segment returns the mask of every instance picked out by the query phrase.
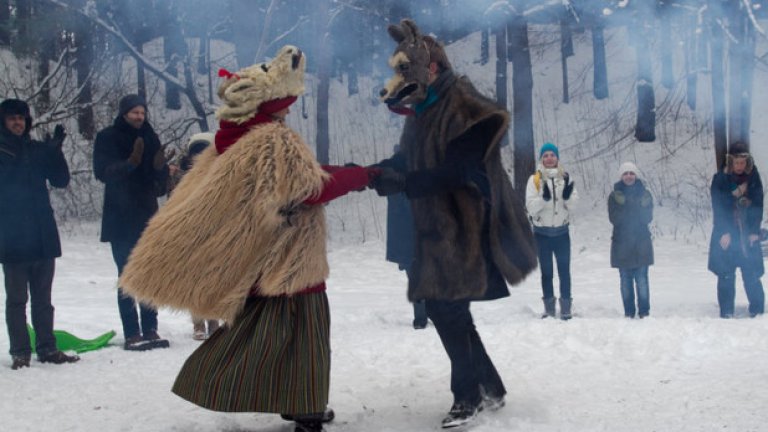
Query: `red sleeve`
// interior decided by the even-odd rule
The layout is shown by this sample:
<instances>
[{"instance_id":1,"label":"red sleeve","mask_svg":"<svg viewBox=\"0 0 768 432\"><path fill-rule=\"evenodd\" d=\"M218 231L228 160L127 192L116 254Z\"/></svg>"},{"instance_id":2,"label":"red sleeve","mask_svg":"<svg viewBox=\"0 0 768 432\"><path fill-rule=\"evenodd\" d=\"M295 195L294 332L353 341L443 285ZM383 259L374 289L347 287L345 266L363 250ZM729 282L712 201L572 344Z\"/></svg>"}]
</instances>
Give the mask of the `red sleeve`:
<instances>
[{"instance_id":1,"label":"red sleeve","mask_svg":"<svg viewBox=\"0 0 768 432\"><path fill-rule=\"evenodd\" d=\"M304 201L304 204L311 205L323 204L346 194L351 191L355 191L365 188L369 183L369 169L364 167L329 167L330 168L322 167L331 174L330 178L325 184L322 191L318 196L312 197Z\"/></svg>"},{"instance_id":2,"label":"red sleeve","mask_svg":"<svg viewBox=\"0 0 768 432\"><path fill-rule=\"evenodd\" d=\"M330 165L322 165L321 168L325 171L332 174L333 173L344 169L346 168L342 166Z\"/></svg>"}]
</instances>

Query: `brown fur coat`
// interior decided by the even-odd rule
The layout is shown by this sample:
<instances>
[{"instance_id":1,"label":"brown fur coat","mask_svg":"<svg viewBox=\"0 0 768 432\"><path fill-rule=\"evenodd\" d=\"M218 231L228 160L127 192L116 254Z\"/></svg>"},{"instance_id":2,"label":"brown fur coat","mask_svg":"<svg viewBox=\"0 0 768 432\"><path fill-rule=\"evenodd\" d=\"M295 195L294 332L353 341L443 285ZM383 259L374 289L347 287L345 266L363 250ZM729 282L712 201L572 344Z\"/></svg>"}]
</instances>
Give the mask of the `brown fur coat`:
<instances>
[{"instance_id":1,"label":"brown fur coat","mask_svg":"<svg viewBox=\"0 0 768 432\"><path fill-rule=\"evenodd\" d=\"M415 263L409 285L409 299L416 300L424 298L445 300L478 299L487 295L490 266L495 266L509 284L517 284L536 267L537 261L534 241L522 202L517 196L501 163L500 143L509 123L509 114L492 101L478 93L466 78L456 76L450 71L444 71L432 85L438 96L437 101L422 113L407 119L401 139L401 147L405 153L409 171L434 168L444 161L448 144L474 126L481 126L486 136L476 144L484 147L484 165L491 184L491 202L486 206L481 196L467 187L448 193L412 200L416 235ZM490 253L483 251L483 242L490 243ZM489 226L483 225L489 210Z\"/></svg>"},{"instance_id":2,"label":"brown fur coat","mask_svg":"<svg viewBox=\"0 0 768 432\"><path fill-rule=\"evenodd\" d=\"M240 311L252 287L257 282L261 296L290 295L324 281L328 274L325 245L325 223L323 206L302 206L304 200L319 193L328 177L301 138L284 124L277 122L257 126L220 156L212 145L198 156L192 168L181 181L168 201L151 220L131 255L119 282L127 293L154 306L189 310L195 317L232 321Z\"/></svg>"}]
</instances>

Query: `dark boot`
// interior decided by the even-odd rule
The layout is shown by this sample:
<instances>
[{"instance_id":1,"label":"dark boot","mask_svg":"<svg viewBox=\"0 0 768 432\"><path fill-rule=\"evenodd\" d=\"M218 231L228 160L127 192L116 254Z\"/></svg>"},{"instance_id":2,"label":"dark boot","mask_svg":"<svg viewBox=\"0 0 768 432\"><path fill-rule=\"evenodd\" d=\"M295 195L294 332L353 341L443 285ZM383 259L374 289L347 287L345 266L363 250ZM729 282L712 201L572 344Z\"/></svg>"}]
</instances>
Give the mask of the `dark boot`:
<instances>
[{"instance_id":1,"label":"dark boot","mask_svg":"<svg viewBox=\"0 0 768 432\"><path fill-rule=\"evenodd\" d=\"M442 421L442 428L447 429L461 426L474 420L481 407L475 404L463 403L454 403L446 417Z\"/></svg>"},{"instance_id":2,"label":"dark boot","mask_svg":"<svg viewBox=\"0 0 768 432\"><path fill-rule=\"evenodd\" d=\"M294 432L323 432L325 431L322 426L322 422L318 421L297 421L295 426Z\"/></svg>"},{"instance_id":3,"label":"dark boot","mask_svg":"<svg viewBox=\"0 0 768 432\"><path fill-rule=\"evenodd\" d=\"M79 361L81 357L74 355L71 356L66 354L61 351L55 351L48 354L38 356L38 360L42 363L51 363L56 364L73 363Z\"/></svg>"},{"instance_id":4,"label":"dark boot","mask_svg":"<svg viewBox=\"0 0 768 432\"><path fill-rule=\"evenodd\" d=\"M307 414L297 415L293 416L296 426L293 432L322 432L325 430L322 426L325 413L316 413L312 414Z\"/></svg>"},{"instance_id":5,"label":"dark boot","mask_svg":"<svg viewBox=\"0 0 768 432\"><path fill-rule=\"evenodd\" d=\"M335 413L333 409L329 408L325 408L327 409L321 414L298 415L288 414L280 414L281 418L284 420L290 421L306 419L313 420L319 420L323 423L327 423L333 421L335 417Z\"/></svg>"},{"instance_id":6,"label":"dark boot","mask_svg":"<svg viewBox=\"0 0 768 432\"><path fill-rule=\"evenodd\" d=\"M542 319L544 318L551 317L555 317L556 315L555 299L556 298L553 297L549 298L542 298L544 304L545 310L543 314L542 315Z\"/></svg>"},{"instance_id":7,"label":"dark boot","mask_svg":"<svg viewBox=\"0 0 768 432\"><path fill-rule=\"evenodd\" d=\"M12 359L13 362L11 367L13 370L17 370L26 367L30 367L30 357L26 356L13 356Z\"/></svg>"},{"instance_id":8,"label":"dark boot","mask_svg":"<svg viewBox=\"0 0 768 432\"><path fill-rule=\"evenodd\" d=\"M560 315L561 320L568 320L572 318L571 308L572 304L572 298L560 298L559 301L561 310Z\"/></svg>"}]
</instances>

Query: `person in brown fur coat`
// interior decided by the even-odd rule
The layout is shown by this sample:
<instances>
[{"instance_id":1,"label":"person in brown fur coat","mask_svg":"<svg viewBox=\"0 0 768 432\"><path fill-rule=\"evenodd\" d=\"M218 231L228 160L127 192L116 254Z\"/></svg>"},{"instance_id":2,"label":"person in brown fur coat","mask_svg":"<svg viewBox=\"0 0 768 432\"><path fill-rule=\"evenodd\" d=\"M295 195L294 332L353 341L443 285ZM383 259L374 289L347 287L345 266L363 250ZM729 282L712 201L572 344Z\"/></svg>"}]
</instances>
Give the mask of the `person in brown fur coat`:
<instances>
[{"instance_id":1,"label":"person in brown fur coat","mask_svg":"<svg viewBox=\"0 0 768 432\"><path fill-rule=\"evenodd\" d=\"M330 377L329 310L324 281L329 273L325 246L326 228L323 204L350 191L364 189L378 170L360 167L321 167L300 136L283 122L290 106L304 90L304 56L298 48L286 45L271 62L248 67L233 74L222 71L225 81L220 85L219 96L224 105L217 110L220 126L213 145L199 155L164 207L154 216L131 256L120 283L128 292L149 304L189 310L195 317L226 320L227 325L212 335L187 359L172 389L179 396L207 409L229 412L272 412L296 421L296 432L323 431L322 422L333 418L332 411L327 411Z\"/></svg>"},{"instance_id":2,"label":"person in brown fur coat","mask_svg":"<svg viewBox=\"0 0 768 432\"><path fill-rule=\"evenodd\" d=\"M455 75L442 47L434 38L421 35L413 21L403 20L400 25L391 25L388 31L398 45L389 62L395 73L381 92L382 98L394 112L408 115L401 138L399 154L377 165L384 169L373 185L381 196L404 192L410 200L415 226L415 253L409 285L408 296L411 301L426 300L427 314L434 324L451 362L451 387L454 403L441 425L445 428L456 427L472 420L482 408L497 409L504 405L505 387L476 330L470 310L470 301L498 299L509 295L507 284L516 285L537 266L537 259L531 231L521 200L517 197L501 164L500 143L509 123L508 113L494 102L478 93L467 78Z\"/></svg>"}]
</instances>

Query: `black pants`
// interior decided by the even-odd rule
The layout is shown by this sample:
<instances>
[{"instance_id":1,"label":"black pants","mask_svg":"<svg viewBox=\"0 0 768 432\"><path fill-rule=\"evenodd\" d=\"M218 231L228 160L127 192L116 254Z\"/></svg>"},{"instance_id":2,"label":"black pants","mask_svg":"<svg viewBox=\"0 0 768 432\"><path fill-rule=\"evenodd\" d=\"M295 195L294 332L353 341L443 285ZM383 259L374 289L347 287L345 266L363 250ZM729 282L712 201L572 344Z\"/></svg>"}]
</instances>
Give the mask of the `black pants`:
<instances>
[{"instance_id":1,"label":"black pants","mask_svg":"<svg viewBox=\"0 0 768 432\"><path fill-rule=\"evenodd\" d=\"M118 286L118 305L123 328L124 338L128 338L156 331L158 326L156 310L146 305L138 303L141 319L141 325L139 325L139 316L136 309L137 303L134 298L126 294ZM121 275L136 241L113 241L111 244L113 257L118 269L118 275Z\"/></svg>"},{"instance_id":2,"label":"black pants","mask_svg":"<svg viewBox=\"0 0 768 432\"><path fill-rule=\"evenodd\" d=\"M489 395L499 397L506 394L506 390L496 369L488 355L475 328L470 310L470 301L448 301L426 300L426 306L427 314L434 324L451 363L451 390L454 396L454 403L463 403L473 405L479 404L482 397L480 387Z\"/></svg>"},{"instance_id":3,"label":"black pants","mask_svg":"<svg viewBox=\"0 0 768 432\"><path fill-rule=\"evenodd\" d=\"M31 308L32 324L36 334L36 351L39 356L57 351L55 338L53 331L54 308L51 302L51 294L53 277L55 269L55 260L53 258L38 261L19 263L3 264L6 295L6 320L10 343L10 355L18 357L31 357L31 345L27 327L26 306L28 298L31 298Z\"/></svg>"},{"instance_id":4,"label":"black pants","mask_svg":"<svg viewBox=\"0 0 768 432\"><path fill-rule=\"evenodd\" d=\"M552 257L554 255L557 267L559 282L560 280L560 298L571 299L570 251L570 237L568 231L564 234L553 237L551 237L535 233L535 238L537 245L539 262L541 273L541 279L543 298L554 298L554 292L553 283L554 271Z\"/></svg>"}]
</instances>

